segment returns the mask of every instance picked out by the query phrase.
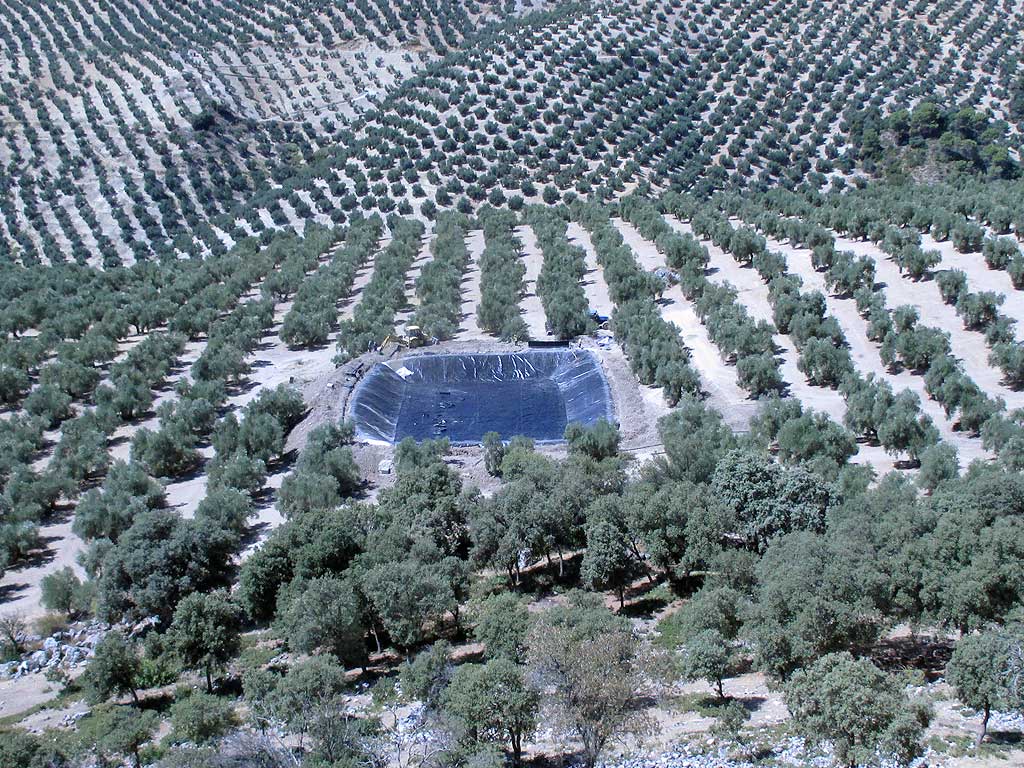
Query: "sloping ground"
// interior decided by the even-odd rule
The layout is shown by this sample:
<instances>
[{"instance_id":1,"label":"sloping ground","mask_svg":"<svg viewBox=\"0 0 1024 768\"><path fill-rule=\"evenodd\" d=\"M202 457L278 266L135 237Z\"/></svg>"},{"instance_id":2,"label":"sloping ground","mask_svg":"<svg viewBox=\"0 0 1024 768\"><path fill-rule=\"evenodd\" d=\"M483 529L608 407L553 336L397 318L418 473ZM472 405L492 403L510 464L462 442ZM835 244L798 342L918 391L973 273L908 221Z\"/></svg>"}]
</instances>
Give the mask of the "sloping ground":
<instances>
[{"instance_id":1,"label":"sloping ground","mask_svg":"<svg viewBox=\"0 0 1024 768\"><path fill-rule=\"evenodd\" d=\"M485 240L482 230L475 230L468 235L466 240L469 257L467 268L462 280L462 303L460 312L461 322L459 330L455 337L456 340L481 339L487 337L487 332L478 325L477 306L480 301L480 258L485 246Z\"/></svg>"},{"instance_id":2,"label":"sloping ground","mask_svg":"<svg viewBox=\"0 0 1024 768\"><path fill-rule=\"evenodd\" d=\"M903 305L912 305L919 311L922 323L948 331L953 355L962 361L966 372L985 393L992 397L1002 397L1010 409L1024 406L1024 393L1015 391L1004 385L1002 373L988 363L989 352L983 333L964 329L962 322L953 307L943 302L938 286L934 281L923 281L916 283L900 274L898 267L874 243L854 240L844 237L836 237L836 248L874 259L878 280L883 283L888 305L893 308Z\"/></svg>"},{"instance_id":3,"label":"sloping ground","mask_svg":"<svg viewBox=\"0 0 1024 768\"><path fill-rule=\"evenodd\" d=\"M668 288L659 304L664 319L675 324L691 356L691 362L700 374L702 387L708 394L711 404L720 411L730 424L737 428L745 429L750 417L756 412L756 404L750 401L748 395L737 383L736 367L725 363L690 302L684 297L680 287L676 285ZM641 267L647 271L665 267L664 259L651 242L645 240L634 227L619 218L612 221L622 235L625 243L633 250Z\"/></svg>"},{"instance_id":4,"label":"sloping ground","mask_svg":"<svg viewBox=\"0 0 1024 768\"><path fill-rule=\"evenodd\" d=\"M773 337L780 363L780 373L788 388L788 395L798 399L803 406L825 414L841 425L847 409L846 402L838 391L827 387L812 385L798 366L799 352L789 335L776 332ZM768 294L768 288L753 267L742 267L727 253L710 241L700 240L709 253L709 279L714 283L731 285L737 290L739 300L755 320L773 323L773 314ZM881 475L894 468L896 462L881 446L859 443L856 456L857 463L869 464ZM693 232L686 223L674 222L681 232Z\"/></svg>"},{"instance_id":5,"label":"sloping ground","mask_svg":"<svg viewBox=\"0 0 1024 768\"><path fill-rule=\"evenodd\" d=\"M33 3L5 0L0 5L0 116L5 128L0 138L0 243L31 258L87 260L98 265L132 261L157 254L216 248L242 237L228 213L342 135L343 127L386 102L386 95L419 68L456 46L490 19L514 16L518 4L376 0L368 3L321 4L309 0L186 4L157 0L129 3L117 0L99 8L74 0ZM301 226L318 216L324 224L338 201L329 188L315 182L285 199L268 224Z\"/></svg>"},{"instance_id":6,"label":"sloping ground","mask_svg":"<svg viewBox=\"0 0 1024 768\"><path fill-rule=\"evenodd\" d=\"M582 282L590 311L606 318L610 317L614 308L604 276L602 267L598 262L596 252L588 232L577 222L573 221L567 225L566 235L570 243L578 245L584 249L585 257L586 273Z\"/></svg>"},{"instance_id":7,"label":"sloping ground","mask_svg":"<svg viewBox=\"0 0 1024 768\"><path fill-rule=\"evenodd\" d=\"M541 271L544 258L535 234L530 226L520 226L515 229L515 236L523 243L523 259L526 269L524 277L525 290L520 302L520 310L531 340L550 340L555 338L548 333L545 312L541 299L537 292L537 279Z\"/></svg>"},{"instance_id":8,"label":"sloping ground","mask_svg":"<svg viewBox=\"0 0 1024 768\"><path fill-rule=\"evenodd\" d=\"M309 188L312 179L325 179L371 205L408 200L415 208L420 201L403 180L380 193L369 191L362 175L369 169L415 171L412 177L435 173L438 206L451 205L462 196L475 205L496 191L536 201L547 185L549 201L565 191L608 193L643 178L683 188L800 182L814 169L830 174L847 149L845 110L913 104L925 94L990 108L996 117L1007 117L1011 73L998 65L1012 47L1024 13L1018 7L1007 16L992 0L982 5L958 1L935 7L886 7L884 12L845 0L826 3L809 15L791 0L763 0L738 6L615 2L574 5L501 28L408 81L388 99L388 108L368 115L355 129L354 141L335 146L276 190L267 190L252 203L255 210L274 211L293 189ZM959 45L944 44L956 33Z\"/></svg>"},{"instance_id":9,"label":"sloping ground","mask_svg":"<svg viewBox=\"0 0 1024 768\"><path fill-rule=\"evenodd\" d=\"M867 337L867 322L859 315L854 299L839 297L831 294L822 275L813 268L810 252L776 240L768 239L769 248L786 256L789 270L803 277L806 288L819 291L825 297L828 311L839 322L848 343L851 358L858 371L863 375L872 374L892 385L894 393L908 388L918 396L923 412L929 416L940 432L942 439L955 446L961 459L965 464L975 459L991 459L991 454L982 447L981 440L953 430L953 425L939 404L932 399L925 389L923 377L906 370L894 374L888 371L880 359L879 346Z\"/></svg>"}]
</instances>

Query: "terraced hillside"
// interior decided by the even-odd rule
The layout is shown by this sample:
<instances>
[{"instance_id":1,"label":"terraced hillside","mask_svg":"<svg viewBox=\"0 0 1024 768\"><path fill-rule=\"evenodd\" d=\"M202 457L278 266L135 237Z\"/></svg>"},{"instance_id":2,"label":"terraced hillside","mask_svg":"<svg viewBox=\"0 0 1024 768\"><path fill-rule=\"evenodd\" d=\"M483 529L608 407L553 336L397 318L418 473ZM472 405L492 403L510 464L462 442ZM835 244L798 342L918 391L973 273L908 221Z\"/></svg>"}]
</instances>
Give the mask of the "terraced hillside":
<instances>
[{"instance_id":1,"label":"terraced hillside","mask_svg":"<svg viewBox=\"0 0 1024 768\"><path fill-rule=\"evenodd\" d=\"M567 4L518 22L508 14L525 6L365 4L345 11L317 6L115 6L95 17L73 2L14 6L4 15L2 39L5 136L0 155L4 168L3 231L8 251L22 258L91 260L98 263L222 249L247 234L281 226L301 230L306 221L342 223L353 211L414 213L514 199L555 201L568 191L605 196L643 179L678 189L781 184L850 175L857 166L864 116L911 106L925 97L972 106L1008 123L1008 137L1016 136L1022 115L1017 48L1023 14L1013 3L927 3L709 2ZM474 38L472 30L498 17L505 23Z\"/></svg>"},{"instance_id":2,"label":"terraced hillside","mask_svg":"<svg viewBox=\"0 0 1024 768\"><path fill-rule=\"evenodd\" d=\"M46 261L71 260L108 265L159 256L201 254L210 248L222 250L240 236L231 213L320 151L345 137L352 120L384 103L386 95L414 71L454 47L490 16L507 16L511 9L485 3L366 3L337 6L314 3L111 3L98 12L86 3L62 2L9 2L0 7L0 119L5 127L0 145L2 234L5 250L13 256ZM321 195L314 187L287 208L305 221Z\"/></svg>"},{"instance_id":3,"label":"terraced hillside","mask_svg":"<svg viewBox=\"0 0 1024 768\"><path fill-rule=\"evenodd\" d=\"M385 208L407 201L413 207L475 206L486 199L496 204L513 199L556 201L569 191L606 196L644 178L659 186L706 189L722 186L794 185L808 178L849 175L857 166L858 153L849 136L864 110L894 111L928 97L981 107L998 119L1020 121L1019 108L1010 106L1018 87L1013 39L1024 21L1019 9L963 3L886 4L766 2L744 3L668 3L577 5L495 31L471 49L448 57L404 85L386 112L368 115L353 144L335 147L279 190L256 199L258 215L282 218L277 208L298 189L326 181L336 189L330 200L344 207Z\"/></svg>"}]
</instances>

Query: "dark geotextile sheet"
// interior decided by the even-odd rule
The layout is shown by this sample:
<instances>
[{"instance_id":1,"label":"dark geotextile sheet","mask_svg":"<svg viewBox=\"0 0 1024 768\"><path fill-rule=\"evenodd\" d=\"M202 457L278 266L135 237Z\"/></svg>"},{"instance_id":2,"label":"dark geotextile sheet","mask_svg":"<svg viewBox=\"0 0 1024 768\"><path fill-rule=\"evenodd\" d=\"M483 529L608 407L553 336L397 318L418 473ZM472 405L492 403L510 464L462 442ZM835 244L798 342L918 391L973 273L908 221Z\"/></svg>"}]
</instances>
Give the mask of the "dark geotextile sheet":
<instances>
[{"instance_id":1,"label":"dark geotextile sheet","mask_svg":"<svg viewBox=\"0 0 1024 768\"><path fill-rule=\"evenodd\" d=\"M500 354L423 354L379 364L357 385L350 411L359 438L370 441L396 443L409 436L419 440L446 437L454 444L477 444L485 433L496 430L505 440L520 434L541 442L562 440L566 424L575 421L590 426L602 418L612 420L611 395L600 365L592 353L584 350L556 349Z\"/></svg>"}]
</instances>

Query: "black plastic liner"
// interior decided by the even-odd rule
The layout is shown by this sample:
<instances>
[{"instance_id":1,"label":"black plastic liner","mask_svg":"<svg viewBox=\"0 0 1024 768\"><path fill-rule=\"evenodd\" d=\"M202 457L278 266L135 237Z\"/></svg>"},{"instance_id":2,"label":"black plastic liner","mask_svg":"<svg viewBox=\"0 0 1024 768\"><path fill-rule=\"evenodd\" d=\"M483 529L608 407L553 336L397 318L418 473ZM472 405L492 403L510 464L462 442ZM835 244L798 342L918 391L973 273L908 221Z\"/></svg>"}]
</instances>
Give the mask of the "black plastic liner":
<instances>
[{"instance_id":1,"label":"black plastic liner","mask_svg":"<svg viewBox=\"0 0 1024 768\"><path fill-rule=\"evenodd\" d=\"M359 439L396 444L407 436L419 440L447 437L454 444L479 443L486 432L497 431L505 440L520 434L541 442L561 441L567 424L574 421L590 426L602 418L612 420L611 393L594 354L580 350L558 349L506 354L451 354L414 356L378 365L357 385L350 408Z\"/></svg>"}]
</instances>

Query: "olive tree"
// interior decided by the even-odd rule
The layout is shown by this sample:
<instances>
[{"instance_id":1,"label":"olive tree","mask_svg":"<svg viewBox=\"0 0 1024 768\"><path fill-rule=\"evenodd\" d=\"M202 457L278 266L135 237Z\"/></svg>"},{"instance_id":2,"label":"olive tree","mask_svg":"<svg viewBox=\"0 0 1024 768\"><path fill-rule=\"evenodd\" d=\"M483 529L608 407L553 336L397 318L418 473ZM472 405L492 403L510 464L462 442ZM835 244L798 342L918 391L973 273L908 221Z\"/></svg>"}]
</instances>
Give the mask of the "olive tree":
<instances>
[{"instance_id":1,"label":"olive tree","mask_svg":"<svg viewBox=\"0 0 1024 768\"><path fill-rule=\"evenodd\" d=\"M921 736L930 719L930 711L925 705L909 700L899 682L866 660L858 660L844 652L826 655L805 669L796 671L784 690L785 700L797 728L810 742L831 742L838 761L850 768L875 762L878 755L901 764L907 763L919 754Z\"/></svg>"}]
</instances>

